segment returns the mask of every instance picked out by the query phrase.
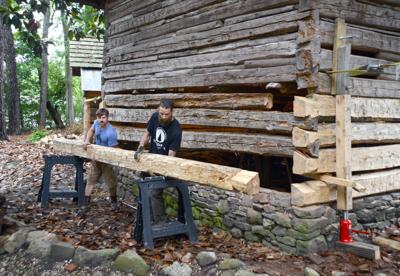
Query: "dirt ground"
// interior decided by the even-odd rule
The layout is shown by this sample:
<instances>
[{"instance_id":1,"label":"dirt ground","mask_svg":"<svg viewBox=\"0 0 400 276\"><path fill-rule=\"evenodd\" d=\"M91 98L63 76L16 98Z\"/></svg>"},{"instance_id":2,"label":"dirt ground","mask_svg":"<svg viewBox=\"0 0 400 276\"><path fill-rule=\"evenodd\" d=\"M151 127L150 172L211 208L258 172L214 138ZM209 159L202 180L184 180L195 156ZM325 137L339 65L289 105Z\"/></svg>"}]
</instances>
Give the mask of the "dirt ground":
<instances>
[{"instance_id":1,"label":"dirt ground","mask_svg":"<svg viewBox=\"0 0 400 276\"><path fill-rule=\"evenodd\" d=\"M195 258L197 253L201 251L214 251L219 258L229 257L238 258L247 264L253 272L271 275L304 275L304 267L312 267L322 275L331 275L335 271L347 272L345 275L375 275L380 272L389 275L400 275L400 254L381 247L382 259L378 261L372 261L339 251L332 251L304 256L296 256L264 247L260 244L250 243L234 238L228 233L219 229L199 228L199 242L191 245L184 236L156 241L156 248L152 250L142 248L132 237L132 230L135 225L135 202L127 202L131 207L120 202L117 210L112 210L107 197L107 191L100 189L95 189L93 205L89 211L83 212L70 200L53 200L47 209L42 209L37 202L37 195L41 182L43 163L42 154L52 154L51 149L41 144L33 144L26 142L26 136L9 137L10 141L0 141L0 193L7 197L7 215L17 220L22 221L37 229L49 231L56 234L60 240L68 242L76 246L81 245L91 249L112 248L118 248L123 251L129 248L134 249L152 266L152 271L156 274L160 269L177 261L195 266ZM0 275L30 274L37 275L54 275L67 274L61 265L39 260L33 260L22 251L13 254L0 255ZM58 187L72 185L74 173L73 167L63 166L57 166L52 176L52 184ZM89 271L93 274L96 270L85 268L79 268L73 274L78 275L87 275ZM107 275L111 273L108 268L97 268L99 275ZM5 231L10 233L14 230L10 225Z\"/></svg>"}]
</instances>

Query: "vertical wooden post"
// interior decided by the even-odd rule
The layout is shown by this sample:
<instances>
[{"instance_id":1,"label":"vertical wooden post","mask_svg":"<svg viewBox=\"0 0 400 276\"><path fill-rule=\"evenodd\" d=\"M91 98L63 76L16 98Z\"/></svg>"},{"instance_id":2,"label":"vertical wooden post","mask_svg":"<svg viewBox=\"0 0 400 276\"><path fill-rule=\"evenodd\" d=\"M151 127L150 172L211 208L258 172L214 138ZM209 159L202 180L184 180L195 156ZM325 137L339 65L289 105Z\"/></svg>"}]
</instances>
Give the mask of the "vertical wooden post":
<instances>
[{"instance_id":1,"label":"vertical wooden post","mask_svg":"<svg viewBox=\"0 0 400 276\"><path fill-rule=\"evenodd\" d=\"M351 180L352 175L351 168L351 97L348 86L349 82L349 73L339 72L333 74L332 91L336 96L336 176L342 178ZM351 47L351 45L345 42L346 30L346 26L344 20L340 19L336 20L335 38L333 67L333 71L349 70ZM341 187L337 186L337 208L340 210L347 211L352 209L352 187Z\"/></svg>"},{"instance_id":2,"label":"vertical wooden post","mask_svg":"<svg viewBox=\"0 0 400 276\"><path fill-rule=\"evenodd\" d=\"M85 99L84 102L83 119L83 133L85 138L88 131L91 126L91 115L90 102Z\"/></svg>"}]
</instances>

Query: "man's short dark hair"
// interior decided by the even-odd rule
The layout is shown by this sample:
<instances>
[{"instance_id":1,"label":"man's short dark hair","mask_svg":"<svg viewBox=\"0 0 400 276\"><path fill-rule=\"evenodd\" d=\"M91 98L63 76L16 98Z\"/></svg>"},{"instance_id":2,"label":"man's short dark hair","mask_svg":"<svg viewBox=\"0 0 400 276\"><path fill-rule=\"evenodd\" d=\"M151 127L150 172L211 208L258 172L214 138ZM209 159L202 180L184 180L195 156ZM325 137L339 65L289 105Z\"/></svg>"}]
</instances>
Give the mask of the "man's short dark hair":
<instances>
[{"instance_id":1,"label":"man's short dark hair","mask_svg":"<svg viewBox=\"0 0 400 276\"><path fill-rule=\"evenodd\" d=\"M99 108L96 112L96 116L99 117L103 116L104 114L108 119L109 115L109 111L107 109L103 108Z\"/></svg>"},{"instance_id":2,"label":"man's short dark hair","mask_svg":"<svg viewBox=\"0 0 400 276\"><path fill-rule=\"evenodd\" d=\"M161 99L160 103L160 107L163 107L164 108L173 110L173 101L169 99Z\"/></svg>"}]
</instances>

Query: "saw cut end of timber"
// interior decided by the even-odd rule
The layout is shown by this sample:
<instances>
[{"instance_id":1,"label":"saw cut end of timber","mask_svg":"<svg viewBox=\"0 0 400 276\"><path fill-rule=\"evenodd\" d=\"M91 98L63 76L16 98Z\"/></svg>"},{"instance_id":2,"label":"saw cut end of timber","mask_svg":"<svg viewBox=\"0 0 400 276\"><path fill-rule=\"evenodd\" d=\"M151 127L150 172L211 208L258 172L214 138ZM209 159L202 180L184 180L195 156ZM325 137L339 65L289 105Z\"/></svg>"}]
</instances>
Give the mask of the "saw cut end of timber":
<instances>
[{"instance_id":1,"label":"saw cut end of timber","mask_svg":"<svg viewBox=\"0 0 400 276\"><path fill-rule=\"evenodd\" d=\"M212 186L223 189L241 192L248 194L253 194L258 193L260 184L259 176L257 172L248 171L236 168L191 160L169 156L147 153L142 154L139 161L134 160L134 151L95 145L89 145L85 152L82 141L60 138L53 140L53 148L58 151L69 154L91 159L112 165L137 171L149 172L186 181Z\"/></svg>"},{"instance_id":2,"label":"saw cut end of timber","mask_svg":"<svg viewBox=\"0 0 400 276\"><path fill-rule=\"evenodd\" d=\"M258 173L251 171L247 171L243 170L231 178L232 184L234 189L238 191L241 191L247 194L251 195L256 194L259 192L260 186ZM247 183L247 185L243 186L243 183Z\"/></svg>"}]
</instances>

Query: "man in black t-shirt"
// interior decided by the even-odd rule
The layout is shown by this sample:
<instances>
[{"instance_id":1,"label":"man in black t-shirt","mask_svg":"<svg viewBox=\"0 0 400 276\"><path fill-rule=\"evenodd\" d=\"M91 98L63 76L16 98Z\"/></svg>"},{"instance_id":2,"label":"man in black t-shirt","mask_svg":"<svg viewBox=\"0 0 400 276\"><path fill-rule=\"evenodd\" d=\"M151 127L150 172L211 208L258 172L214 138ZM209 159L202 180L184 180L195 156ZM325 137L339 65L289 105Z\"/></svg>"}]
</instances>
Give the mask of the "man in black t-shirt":
<instances>
[{"instance_id":1,"label":"man in black t-shirt","mask_svg":"<svg viewBox=\"0 0 400 276\"><path fill-rule=\"evenodd\" d=\"M147 130L142 137L138 148L134 156L135 160L139 160L140 155L143 150L145 145L150 141L150 153L160 154L164 155L175 156L180 147L182 138L182 131L179 123L173 116L173 104L171 100L166 99L162 99L157 112L153 113L147 124ZM163 193L163 189L157 189L152 192L151 198L152 218L153 222L160 222L164 221L166 217L162 193Z\"/></svg>"}]
</instances>

